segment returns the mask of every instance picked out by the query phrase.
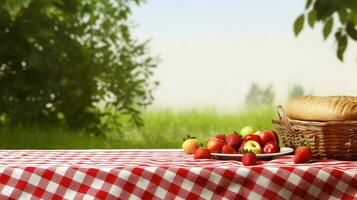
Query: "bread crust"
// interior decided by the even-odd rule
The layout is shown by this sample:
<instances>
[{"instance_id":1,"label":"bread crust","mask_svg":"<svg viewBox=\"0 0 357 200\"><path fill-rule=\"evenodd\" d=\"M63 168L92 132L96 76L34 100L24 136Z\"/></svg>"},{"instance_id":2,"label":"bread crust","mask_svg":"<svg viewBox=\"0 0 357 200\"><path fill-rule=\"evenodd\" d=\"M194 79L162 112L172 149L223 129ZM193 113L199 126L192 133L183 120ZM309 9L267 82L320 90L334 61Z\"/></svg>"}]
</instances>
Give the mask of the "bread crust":
<instances>
[{"instance_id":1,"label":"bread crust","mask_svg":"<svg viewBox=\"0 0 357 200\"><path fill-rule=\"evenodd\" d=\"M352 101L353 102L357 102L357 96L330 96L330 98L334 98L342 100Z\"/></svg>"},{"instance_id":2,"label":"bread crust","mask_svg":"<svg viewBox=\"0 0 357 200\"><path fill-rule=\"evenodd\" d=\"M287 113L288 117L292 119L312 121L329 121L352 120L357 120L357 97L351 96L303 96L292 99L288 104L287 109Z\"/></svg>"}]
</instances>

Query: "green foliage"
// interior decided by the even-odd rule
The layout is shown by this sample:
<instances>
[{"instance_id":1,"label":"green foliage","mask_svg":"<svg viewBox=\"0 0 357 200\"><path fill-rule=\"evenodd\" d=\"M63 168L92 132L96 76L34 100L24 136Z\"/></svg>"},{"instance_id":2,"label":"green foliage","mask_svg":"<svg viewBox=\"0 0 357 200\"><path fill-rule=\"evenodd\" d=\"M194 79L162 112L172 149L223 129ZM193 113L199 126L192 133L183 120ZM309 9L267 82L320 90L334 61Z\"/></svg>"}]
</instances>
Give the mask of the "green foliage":
<instances>
[{"instance_id":1,"label":"green foliage","mask_svg":"<svg viewBox=\"0 0 357 200\"><path fill-rule=\"evenodd\" d=\"M117 116L126 116L134 124L139 125L143 123L140 113L140 109L151 103L152 99L151 91L154 85L150 80L153 68L156 67L156 61L147 53L147 42L139 42L132 37L131 32L132 25L129 19L131 12L130 7L133 3L140 4L142 0L118 0L114 1L106 0L101 1L91 0L6 0L0 2L0 115L5 117L10 124L64 124L74 128L82 128L99 133L107 130L106 128L116 129L120 128L121 123Z\"/></svg>"},{"instance_id":2,"label":"green foliage","mask_svg":"<svg viewBox=\"0 0 357 200\"><path fill-rule=\"evenodd\" d=\"M337 56L342 62L344 53L347 47L349 38L352 40L357 41L357 0L306 0L305 13L299 15L295 21L293 28L295 35L299 34L303 28L304 20L304 16L307 15L308 19L308 23L312 29L314 26L315 22L323 23L323 36L326 40L333 29L334 20L335 22L338 17L339 22L338 26L335 31L334 35L337 43Z\"/></svg>"},{"instance_id":3,"label":"green foliage","mask_svg":"<svg viewBox=\"0 0 357 200\"><path fill-rule=\"evenodd\" d=\"M338 42L337 53L337 57L341 60L343 60L343 55L347 47L347 35L342 33L342 31L339 31L335 33L335 37Z\"/></svg>"},{"instance_id":4,"label":"green foliage","mask_svg":"<svg viewBox=\"0 0 357 200\"><path fill-rule=\"evenodd\" d=\"M300 33L303 28L304 24L304 15L300 15L295 21L294 26L294 32L296 36Z\"/></svg>"},{"instance_id":5,"label":"green foliage","mask_svg":"<svg viewBox=\"0 0 357 200\"><path fill-rule=\"evenodd\" d=\"M317 12L314 10L313 10L309 12L308 17L308 23L311 28L313 28L316 20Z\"/></svg>"},{"instance_id":6,"label":"green foliage","mask_svg":"<svg viewBox=\"0 0 357 200\"><path fill-rule=\"evenodd\" d=\"M31 2L33 0L6 0L5 5L6 10L7 10L13 19L14 19L19 12L22 8L27 8Z\"/></svg>"},{"instance_id":7,"label":"green foliage","mask_svg":"<svg viewBox=\"0 0 357 200\"><path fill-rule=\"evenodd\" d=\"M269 85L265 88L260 88L259 84L253 83L250 88L245 100L246 105L250 106L251 105L255 105L264 106L268 105L269 106L273 104L274 103L275 93L273 90L273 88L272 84Z\"/></svg>"},{"instance_id":8,"label":"green foliage","mask_svg":"<svg viewBox=\"0 0 357 200\"><path fill-rule=\"evenodd\" d=\"M323 31L323 35L325 40L327 39L331 32L333 27L333 20L332 18L328 18L326 21L325 25L324 23Z\"/></svg>"}]
</instances>

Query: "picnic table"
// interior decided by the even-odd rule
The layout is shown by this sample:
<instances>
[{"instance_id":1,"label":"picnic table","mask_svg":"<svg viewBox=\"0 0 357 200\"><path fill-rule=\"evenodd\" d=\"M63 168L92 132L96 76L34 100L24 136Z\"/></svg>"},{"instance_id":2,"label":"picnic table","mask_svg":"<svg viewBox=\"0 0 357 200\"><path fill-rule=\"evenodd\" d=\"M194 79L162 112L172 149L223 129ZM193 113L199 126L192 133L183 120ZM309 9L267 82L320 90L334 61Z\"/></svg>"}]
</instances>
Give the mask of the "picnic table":
<instances>
[{"instance_id":1,"label":"picnic table","mask_svg":"<svg viewBox=\"0 0 357 200\"><path fill-rule=\"evenodd\" d=\"M357 161L318 160L312 163L294 164L292 155L285 156L269 161L263 161L255 166L245 167L240 161L207 159L195 160L190 156L178 150L144 150L0 150L0 199L329 199L357 199Z\"/></svg>"}]
</instances>

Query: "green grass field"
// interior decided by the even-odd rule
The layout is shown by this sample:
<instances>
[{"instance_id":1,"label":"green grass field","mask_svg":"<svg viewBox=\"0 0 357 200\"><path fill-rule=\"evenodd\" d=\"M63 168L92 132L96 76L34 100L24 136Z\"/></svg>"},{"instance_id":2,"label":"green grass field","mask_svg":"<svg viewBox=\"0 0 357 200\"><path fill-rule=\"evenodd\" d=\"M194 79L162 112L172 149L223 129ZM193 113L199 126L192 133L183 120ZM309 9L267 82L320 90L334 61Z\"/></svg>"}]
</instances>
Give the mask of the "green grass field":
<instances>
[{"instance_id":1,"label":"green grass field","mask_svg":"<svg viewBox=\"0 0 357 200\"><path fill-rule=\"evenodd\" d=\"M0 128L0 148L5 149L53 149L114 148L180 148L183 137L189 134L195 136L202 142L208 137L220 133L229 133L235 130L239 130L243 127L248 125L256 128L269 129L274 129L271 120L276 117L276 112L274 108L250 108L234 113L222 113L212 109L173 111L169 109L163 110L156 110L143 113L143 117L145 122L145 126L138 128L126 126L123 134L109 134L106 136L95 136L83 133L79 133L62 128L54 127L41 128L37 127L18 127L14 128L4 127Z\"/></svg>"}]
</instances>

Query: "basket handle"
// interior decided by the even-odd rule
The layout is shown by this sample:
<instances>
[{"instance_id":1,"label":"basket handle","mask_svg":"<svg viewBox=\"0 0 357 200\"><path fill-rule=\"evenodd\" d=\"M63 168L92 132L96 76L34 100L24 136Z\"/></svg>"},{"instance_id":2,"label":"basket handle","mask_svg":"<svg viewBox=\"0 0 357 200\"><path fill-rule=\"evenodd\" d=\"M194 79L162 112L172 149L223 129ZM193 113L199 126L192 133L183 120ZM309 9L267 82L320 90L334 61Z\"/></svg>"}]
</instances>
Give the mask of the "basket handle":
<instances>
[{"instance_id":1,"label":"basket handle","mask_svg":"<svg viewBox=\"0 0 357 200\"><path fill-rule=\"evenodd\" d=\"M283 123L285 127L289 133L293 134L293 132L294 132L292 127L290 123L289 122L289 118L287 117L283 108L281 105L278 105L277 108L278 114Z\"/></svg>"}]
</instances>

